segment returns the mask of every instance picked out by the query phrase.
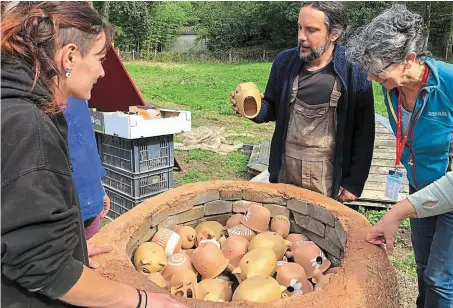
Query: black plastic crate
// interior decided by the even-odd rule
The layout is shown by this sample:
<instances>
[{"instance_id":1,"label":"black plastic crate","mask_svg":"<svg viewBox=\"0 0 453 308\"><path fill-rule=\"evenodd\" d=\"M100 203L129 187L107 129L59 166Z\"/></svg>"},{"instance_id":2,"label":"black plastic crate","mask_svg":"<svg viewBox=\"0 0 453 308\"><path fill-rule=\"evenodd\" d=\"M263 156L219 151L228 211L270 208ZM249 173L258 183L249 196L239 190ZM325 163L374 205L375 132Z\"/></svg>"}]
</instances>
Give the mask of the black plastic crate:
<instances>
[{"instance_id":1,"label":"black plastic crate","mask_svg":"<svg viewBox=\"0 0 453 308\"><path fill-rule=\"evenodd\" d=\"M175 166L174 165L174 150L173 135L167 135L135 139L128 139L97 133L98 150L101 160L105 166L112 167L125 171L138 174L139 173L147 172Z\"/></svg>"},{"instance_id":2,"label":"black plastic crate","mask_svg":"<svg viewBox=\"0 0 453 308\"><path fill-rule=\"evenodd\" d=\"M115 219L133 208L144 201L147 198L140 199L130 198L114 190L105 187L106 194L110 197L110 210L106 216L110 219Z\"/></svg>"},{"instance_id":3,"label":"black plastic crate","mask_svg":"<svg viewBox=\"0 0 453 308\"><path fill-rule=\"evenodd\" d=\"M172 188L174 184L173 173L173 167L163 169L139 174L128 173L119 171L119 170L110 168L105 165L104 166L106 174L102 181L103 181L104 186L117 191L131 198L141 198L148 197Z\"/></svg>"}]
</instances>

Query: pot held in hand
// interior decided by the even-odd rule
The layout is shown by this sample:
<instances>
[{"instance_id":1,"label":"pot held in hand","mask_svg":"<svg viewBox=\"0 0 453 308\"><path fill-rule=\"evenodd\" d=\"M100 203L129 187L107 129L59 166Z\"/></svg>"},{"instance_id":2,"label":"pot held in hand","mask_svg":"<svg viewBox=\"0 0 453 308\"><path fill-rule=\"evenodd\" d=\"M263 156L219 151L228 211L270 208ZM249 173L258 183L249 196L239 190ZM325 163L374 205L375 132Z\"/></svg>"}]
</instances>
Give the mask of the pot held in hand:
<instances>
[{"instance_id":1,"label":"pot held in hand","mask_svg":"<svg viewBox=\"0 0 453 308\"><path fill-rule=\"evenodd\" d=\"M264 97L255 84L251 82L246 82L248 83L243 83L238 85L234 93L234 98L236 102L236 105L241 115L249 119L254 118L259 114L261 107L261 101Z\"/></svg>"}]
</instances>

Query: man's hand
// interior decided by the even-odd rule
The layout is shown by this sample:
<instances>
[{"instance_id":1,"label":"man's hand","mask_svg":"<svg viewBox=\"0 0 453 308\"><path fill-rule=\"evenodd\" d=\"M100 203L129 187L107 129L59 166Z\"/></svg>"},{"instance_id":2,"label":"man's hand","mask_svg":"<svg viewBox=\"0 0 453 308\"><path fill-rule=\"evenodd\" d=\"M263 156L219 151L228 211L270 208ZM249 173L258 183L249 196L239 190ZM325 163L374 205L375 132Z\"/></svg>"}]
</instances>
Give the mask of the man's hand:
<instances>
[{"instance_id":1,"label":"man's hand","mask_svg":"<svg viewBox=\"0 0 453 308\"><path fill-rule=\"evenodd\" d=\"M159 308L188 308L188 306L179 302L168 295L167 294L153 293L147 292L148 296L148 307Z\"/></svg>"},{"instance_id":2,"label":"man's hand","mask_svg":"<svg viewBox=\"0 0 453 308\"><path fill-rule=\"evenodd\" d=\"M101 219L105 217L108 213L110 209L110 199L107 194L105 194L104 199L104 208L100 215Z\"/></svg>"},{"instance_id":3,"label":"man's hand","mask_svg":"<svg viewBox=\"0 0 453 308\"><path fill-rule=\"evenodd\" d=\"M235 91L231 91L233 92L230 92L230 101L232 105L232 110L235 111L237 116L241 117L241 114L239 112L239 108L237 106L235 98Z\"/></svg>"},{"instance_id":4,"label":"man's hand","mask_svg":"<svg viewBox=\"0 0 453 308\"><path fill-rule=\"evenodd\" d=\"M347 190L340 186L339 194L337 198L338 201L343 203L344 202L351 202L357 200L358 197L353 194Z\"/></svg>"},{"instance_id":5,"label":"man's hand","mask_svg":"<svg viewBox=\"0 0 453 308\"><path fill-rule=\"evenodd\" d=\"M87 247L89 259L89 267L93 268L94 269L98 267L99 267L99 264L94 260L90 258L93 256L95 256L103 253L107 253L111 251L111 248L102 247L96 246L90 243L87 243Z\"/></svg>"}]
</instances>

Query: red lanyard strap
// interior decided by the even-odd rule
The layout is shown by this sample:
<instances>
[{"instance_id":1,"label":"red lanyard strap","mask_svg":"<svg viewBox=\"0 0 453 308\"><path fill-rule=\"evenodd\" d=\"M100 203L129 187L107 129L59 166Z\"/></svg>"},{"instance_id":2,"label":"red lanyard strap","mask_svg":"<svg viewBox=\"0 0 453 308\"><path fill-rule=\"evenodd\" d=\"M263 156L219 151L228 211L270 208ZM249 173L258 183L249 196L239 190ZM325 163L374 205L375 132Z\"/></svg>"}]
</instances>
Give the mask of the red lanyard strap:
<instances>
[{"instance_id":1,"label":"red lanyard strap","mask_svg":"<svg viewBox=\"0 0 453 308\"><path fill-rule=\"evenodd\" d=\"M399 166L400 162L404 147L405 147L407 140L410 125L411 123L411 119L408 123L403 137L402 139L402 97L400 93L398 93L397 112L397 121L396 126L397 130L396 135L396 153L395 166ZM426 85L430 72L427 65L424 70L424 74L420 86L420 91ZM423 95L422 97L424 97L424 93Z\"/></svg>"}]
</instances>

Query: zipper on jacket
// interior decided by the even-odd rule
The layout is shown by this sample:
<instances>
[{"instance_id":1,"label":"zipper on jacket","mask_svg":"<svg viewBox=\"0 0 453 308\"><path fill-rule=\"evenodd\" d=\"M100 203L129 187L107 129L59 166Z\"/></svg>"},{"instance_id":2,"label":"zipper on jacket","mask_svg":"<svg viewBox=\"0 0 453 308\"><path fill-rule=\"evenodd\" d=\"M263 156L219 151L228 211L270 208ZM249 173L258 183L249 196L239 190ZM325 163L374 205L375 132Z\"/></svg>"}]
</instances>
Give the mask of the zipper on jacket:
<instances>
[{"instance_id":1,"label":"zipper on jacket","mask_svg":"<svg viewBox=\"0 0 453 308\"><path fill-rule=\"evenodd\" d=\"M416 187L415 187L418 191L419 187L417 182L416 171L416 162L415 155L413 149L413 136L415 128L416 123L418 119L418 117L420 113L423 108L421 106L418 111L416 113L414 118L413 123L411 127L410 138L410 147L408 147L409 150L411 155L409 156L411 156L409 164L410 164L413 171L413 175L414 183ZM412 161L412 165L411 163Z\"/></svg>"}]
</instances>

